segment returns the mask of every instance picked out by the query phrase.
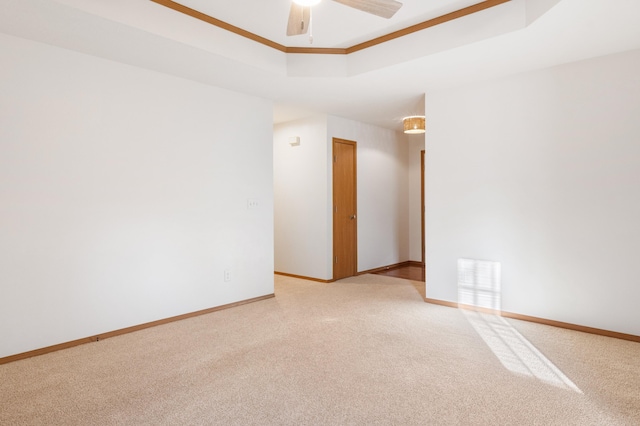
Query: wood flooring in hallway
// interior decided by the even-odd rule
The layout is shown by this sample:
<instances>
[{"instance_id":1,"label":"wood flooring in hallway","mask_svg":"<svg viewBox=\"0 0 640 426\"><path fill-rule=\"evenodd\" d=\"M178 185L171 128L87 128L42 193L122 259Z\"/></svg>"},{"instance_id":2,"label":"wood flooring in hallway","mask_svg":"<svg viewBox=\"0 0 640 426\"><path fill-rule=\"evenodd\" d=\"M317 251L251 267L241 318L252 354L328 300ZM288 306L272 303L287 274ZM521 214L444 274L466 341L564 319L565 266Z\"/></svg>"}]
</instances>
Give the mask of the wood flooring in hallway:
<instances>
[{"instance_id":1,"label":"wood flooring in hallway","mask_svg":"<svg viewBox=\"0 0 640 426\"><path fill-rule=\"evenodd\" d=\"M424 266L407 265L405 266L396 267L376 272L375 274L406 279L425 282L425 270Z\"/></svg>"}]
</instances>

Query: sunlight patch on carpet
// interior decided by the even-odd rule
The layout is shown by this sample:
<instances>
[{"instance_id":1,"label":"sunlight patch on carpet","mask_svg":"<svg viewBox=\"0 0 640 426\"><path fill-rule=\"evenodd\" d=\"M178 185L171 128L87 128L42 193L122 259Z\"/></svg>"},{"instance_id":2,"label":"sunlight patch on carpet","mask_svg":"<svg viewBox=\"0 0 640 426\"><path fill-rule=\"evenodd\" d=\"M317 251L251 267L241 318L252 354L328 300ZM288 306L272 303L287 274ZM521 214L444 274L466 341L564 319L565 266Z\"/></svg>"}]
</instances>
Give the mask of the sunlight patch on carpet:
<instances>
[{"instance_id":1,"label":"sunlight patch on carpet","mask_svg":"<svg viewBox=\"0 0 640 426\"><path fill-rule=\"evenodd\" d=\"M467 319L476 331L496 356L505 368L518 375L534 377L547 384L581 393L580 389L534 346L502 317L481 312L500 313L501 307L501 266L500 262L471 259L458 259L458 303Z\"/></svg>"},{"instance_id":2,"label":"sunlight patch on carpet","mask_svg":"<svg viewBox=\"0 0 640 426\"><path fill-rule=\"evenodd\" d=\"M466 310L462 310L468 321L506 369L516 374L525 376L534 377L543 382L554 386L574 391L579 393L583 393L565 374L548 359L532 344L502 317Z\"/></svg>"}]
</instances>

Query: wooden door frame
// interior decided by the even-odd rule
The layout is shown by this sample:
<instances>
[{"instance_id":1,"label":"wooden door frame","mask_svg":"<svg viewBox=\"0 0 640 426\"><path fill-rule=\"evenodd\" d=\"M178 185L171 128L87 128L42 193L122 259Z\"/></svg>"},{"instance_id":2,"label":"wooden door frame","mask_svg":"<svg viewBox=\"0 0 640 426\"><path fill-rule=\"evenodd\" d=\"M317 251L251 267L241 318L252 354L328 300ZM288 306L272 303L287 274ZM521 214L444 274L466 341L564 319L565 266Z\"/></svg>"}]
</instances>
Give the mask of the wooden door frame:
<instances>
[{"instance_id":1,"label":"wooden door frame","mask_svg":"<svg viewBox=\"0 0 640 426\"><path fill-rule=\"evenodd\" d=\"M426 248L425 225L425 150L421 150L421 233L422 255L421 259L422 265L424 268L426 264Z\"/></svg>"},{"instance_id":2,"label":"wooden door frame","mask_svg":"<svg viewBox=\"0 0 640 426\"><path fill-rule=\"evenodd\" d=\"M332 186L332 206L331 210L332 214L332 255L331 259L332 269L332 275L334 282L336 279L335 260L336 252L336 238L335 211L336 197L334 173L335 151L335 147L336 143L348 144L354 146L353 168L354 196L354 201L356 219L355 236L354 246L355 250L354 256L355 266L354 276L358 273L358 228L357 224L358 219L357 188L357 142L333 137L332 140L331 168Z\"/></svg>"}]
</instances>

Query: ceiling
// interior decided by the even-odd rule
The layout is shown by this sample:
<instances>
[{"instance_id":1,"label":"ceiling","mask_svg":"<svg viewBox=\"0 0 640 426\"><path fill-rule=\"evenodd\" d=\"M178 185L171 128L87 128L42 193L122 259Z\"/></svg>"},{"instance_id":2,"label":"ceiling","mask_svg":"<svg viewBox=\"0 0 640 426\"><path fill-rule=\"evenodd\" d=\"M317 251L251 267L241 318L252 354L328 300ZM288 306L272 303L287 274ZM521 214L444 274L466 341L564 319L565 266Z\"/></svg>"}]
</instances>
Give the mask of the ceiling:
<instances>
[{"instance_id":1,"label":"ceiling","mask_svg":"<svg viewBox=\"0 0 640 426\"><path fill-rule=\"evenodd\" d=\"M516 0L347 55L305 54L285 53L147 0L1 0L0 31L9 34L273 100L275 122L282 122L316 113L325 113L399 130L402 116L424 112L424 94L439 90L603 55L640 48L640 0ZM314 13L314 47L348 47L480 2L453 0L403 0L404 5L391 21L368 15L329 0L323 0ZM305 36L288 37L284 36L290 0L180 0L184 5L282 45L292 47L309 47Z\"/></svg>"}]
</instances>

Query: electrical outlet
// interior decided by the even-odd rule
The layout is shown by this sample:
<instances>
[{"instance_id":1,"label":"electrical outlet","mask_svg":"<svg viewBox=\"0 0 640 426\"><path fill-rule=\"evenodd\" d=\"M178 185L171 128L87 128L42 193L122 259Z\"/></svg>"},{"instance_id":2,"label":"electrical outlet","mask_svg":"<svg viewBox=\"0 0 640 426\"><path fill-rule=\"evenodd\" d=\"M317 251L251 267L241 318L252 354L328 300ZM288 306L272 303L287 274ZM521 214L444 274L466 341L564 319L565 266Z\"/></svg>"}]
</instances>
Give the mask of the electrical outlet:
<instances>
[{"instance_id":1,"label":"electrical outlet","mask_svg":"<svg viewBox=\"0 0 640 426\"><path fill-rule=\"evenodd\" d=\"M231 271L229 269L225 269L224 272L224 282L230 282L231 280Z\"/></svg>"},{"instance_id":2,"label":"electrical outlet","mask_svg":"<svg viewBox=\"0 0 640 426\"><path fill-rule=\"evenodd\" d=\"M250 209L254 209L258 208L259 205L258 200L254 199L247 199L247 208Z\"/></svg>"}]
</instances>

